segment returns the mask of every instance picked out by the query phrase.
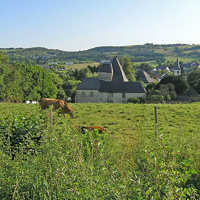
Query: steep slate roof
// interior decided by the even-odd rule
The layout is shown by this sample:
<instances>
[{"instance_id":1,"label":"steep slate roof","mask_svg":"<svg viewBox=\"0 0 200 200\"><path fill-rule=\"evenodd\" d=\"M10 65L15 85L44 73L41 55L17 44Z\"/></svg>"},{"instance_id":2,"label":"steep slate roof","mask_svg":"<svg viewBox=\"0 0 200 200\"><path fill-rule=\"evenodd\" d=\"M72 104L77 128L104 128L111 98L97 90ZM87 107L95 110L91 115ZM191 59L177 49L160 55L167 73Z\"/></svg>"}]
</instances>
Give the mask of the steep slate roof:
<instances>
[{"instance_id":1,"label":"steep slate roof","mask_svg":"<svg viewBox=\"0 0 200 200\"><path fill-rule=\"evenodd\" d=\"M100 86L100 80L97 78L87 78L85 79L78 85L77 90L99 90Z\"/></svg>"},{"instance_id":2,"label":"steep slate roof","mask_svg":"<svg viewBox=\"0 0 200 200\"><path fill-rule=\"evenodd\" d=\"M103 81L100 82L100 87L99 91L102 92L106 92L123 93L145 93L145 89L144 88L140 82L122 82L119 84L118 82L114 81L109 82Z\"/></svg>"},{"instance_id":3,"label":"steep slate roof","mask_svg":"<svg viewBox=\"0 0 200 200\"><path fill-rule=\"evenodd\" d=\"M112 64L110 63L103 63L103 64L99 66L98 71L98 72L102 72L111 73L113 72Z\"/></svg>"},{"instance_id":4,"label":"steep slate roof","mask_svg":"<svg viewBox=\"0 0 200 200\"><path fill-rule=\"evenodd\" d=\"M142 81L145 83L149 83L156 82L156 80L151 77L147 72L143 71L139 71L138 73L138 77L137 81L141 80Z\"/></svg>"},{"instance_id":5,"label":"steep slate roof","mask_svg":"<svg viewBox=\"0 0 200 200\"><path fill-rule=\"evenodd\" d=\"M145 89L144 88L140 82L122 82L119 84L118 82L114 81L106 81L100 80L96 78L86 78L88 79L84 79L81 84L78 85L77 90L97 90L101 92L109 92L126 93L145 93Z\"/></svg>"},{"instance_id":6,"label":"steep slate roof","mask_svg":"<svg viewBox=\"0 0 200 200\"><path fill-rule=\"evenodd\" d=\"M117 57L118 56L114 57L112 62L113 70L113 77L112 81L114 81L123 82L128 81L128 80L125 74L119 61Z\"/></svg>"},{"instance_id":7,"label":"steep slate roof","mask_svg":"<svg viewBox=\"0 0 200 200\"><path fill-rule=\"evenodd\" d=\"M117 57L115 57L112 62L112 64L107 63L103 64L99 70L101 72L106 72L111 73L110 69L112 70L113 68L113 76L112 81L106 81L100 80L97 78L87 78L85 79L78 85L77 90L97 90L101 92L128 93L145 93L145 89L144 88L140 82L132 82L128 81L122 68Z\"/></svg>"},{"instance_id":8,"label":"steep slate roof","mask_svg":"<svg viewBox=\"0 0 200 200\"><path fill-rule=\"evenodd\" d=\"M156 69L157 71L162 70L169 70L168 66L159 66L153 69Z\"/></svg>"}]
</instances>

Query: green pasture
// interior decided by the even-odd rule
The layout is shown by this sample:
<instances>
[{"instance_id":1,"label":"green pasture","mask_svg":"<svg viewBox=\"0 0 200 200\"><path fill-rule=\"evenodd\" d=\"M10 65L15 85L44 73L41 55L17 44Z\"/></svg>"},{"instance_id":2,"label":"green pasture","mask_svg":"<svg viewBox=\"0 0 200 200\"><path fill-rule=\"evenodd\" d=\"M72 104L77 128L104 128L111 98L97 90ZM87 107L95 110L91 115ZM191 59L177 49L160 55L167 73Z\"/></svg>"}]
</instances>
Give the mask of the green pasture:
<instances>
[{"instance_id":1,"label":"green pasture","mask_svg":"<svg viewBox=\"0 0 200 200\"><path fill-rule=\"evenodd\" d=\"M14 104L0 103L0 199L134 199L153 199L200 199L200 193L200 103L184 104L93 104L70 104L74 111L74 118L72 119L67 115L65 119L58 112L54 113L50 110L40 111L39 105L23 104ZM4 135L16 136L16 130L20 135L22 128L27 134L18 146L15 159L11 160L10 151L12 151L10 140ZM104 126L107 131L103 134L94 131L81 134L75 126ZM27 139L29 134L38 134L32 131L37 130L43 134L38 146ZM155 124L154 106L157 106L158 123ZM27 145L33 151L27 150Z\"/></svg>"},{"instance_id":2,"label":"green pasture","mask_svg":"<svg viewBox=\"0 0 200 200\"><path fill-rule=\"evenodd\" d=\"M72 69L73 70L77 69L78 70L87 68L89 65L92 66L97 66L100 64L97 62L89 62L85 63L81 63L70 65L71 66L66 66L67 69Z\"/></svg>"},{"instance_id":3,"label":"green pasture","mask_svg":"<svg viewBox=\"0 0 200 200\"><path fill-rule=\"evenodd\" d=\"M179 58L179 61L186 63L191 62L197 61L193 58L191 58L186 56L184 57ZM177 58L178 57L171 56L167 56L166 59L166 61L175 62L176 62Z\"/></svg>"}]
</instances>

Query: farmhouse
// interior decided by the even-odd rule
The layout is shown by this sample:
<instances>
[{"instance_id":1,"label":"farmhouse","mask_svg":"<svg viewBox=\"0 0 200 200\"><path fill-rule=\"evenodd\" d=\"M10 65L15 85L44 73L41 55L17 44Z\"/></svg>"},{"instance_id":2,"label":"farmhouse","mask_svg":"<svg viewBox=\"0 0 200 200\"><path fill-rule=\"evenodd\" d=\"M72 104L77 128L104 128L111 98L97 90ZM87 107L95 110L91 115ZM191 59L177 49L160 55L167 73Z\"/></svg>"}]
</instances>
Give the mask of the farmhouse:
<instances>
[{"instance_id":1,"label":"farmhouse","mask_svg":"<svg viewBox=\"0 0 200 200\"><path fill-rule=\"evenodd\" d=\"M98 77L96 78L88 78L83 80L78 86L76 95L75 100L75 102L79 103L84 102L103 102L126 103L129 98L134 97L141 97L145 96L145 90L143 86L142 86L140 82L132 82L128 81L120 63L117 57L114 57L112 61L112 62L107 61L103 63L102 64L99 68L98 73Z\"/></svg>"}]
</instances>

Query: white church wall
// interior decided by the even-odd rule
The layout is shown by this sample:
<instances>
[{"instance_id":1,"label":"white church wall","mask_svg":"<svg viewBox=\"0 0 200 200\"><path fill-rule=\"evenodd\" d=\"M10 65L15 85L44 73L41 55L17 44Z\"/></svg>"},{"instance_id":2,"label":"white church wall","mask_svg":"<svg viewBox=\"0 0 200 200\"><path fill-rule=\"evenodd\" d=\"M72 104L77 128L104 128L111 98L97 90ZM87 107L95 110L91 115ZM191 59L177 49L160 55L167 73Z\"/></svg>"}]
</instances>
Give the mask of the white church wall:
<instances>
[{"instance_id":1,"label":"white church wall","mask_svg":"<svg viewBox=\"0 0 200 200\"><path fill-rule=\"evenodd\" d=\"M93 102L98 102L98 95L99 97L98 93L100 93L96 90L77 90L75 100L76 103L86 103L91 102L95 103Z\"/></svg>"},{"instance_id":2,"label":"white church wall","mask_svg":"<svg viewBox=\"0 0 200 200\"><path fill-rule=\"evenodd\" d=\"M145 93L110 93L100 92L96 90L77 90L75 101L77 103L87 103L91 102L92 103L108 103L106 102L115 103L126 103L129 98L136 97L144 97L145 95Z\"/></svg>"},{"instance_id":3,"label":"white church wall","mask_svg":"<svg viewBox=\"0 0 200 200\"><path fill-rule=\"evenodd\" d=\"M181 75L181 70L174 70L174 75L177 76Z\"/></svg>"}]
</instances>

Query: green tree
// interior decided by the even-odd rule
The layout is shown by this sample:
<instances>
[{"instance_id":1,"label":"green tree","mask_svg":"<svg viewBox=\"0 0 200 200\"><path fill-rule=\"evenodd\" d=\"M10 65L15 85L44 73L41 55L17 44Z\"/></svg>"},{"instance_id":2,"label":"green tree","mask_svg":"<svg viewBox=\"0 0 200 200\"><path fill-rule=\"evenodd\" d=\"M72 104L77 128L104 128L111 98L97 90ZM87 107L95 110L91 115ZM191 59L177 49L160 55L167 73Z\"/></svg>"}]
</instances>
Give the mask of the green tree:
<instances>
[{"instance_id":1,"label":"green tree","mask_svg":"<svg viewBox=\"0 0 200 200\"><path fill-rule=\"evenodd\" d=\"M1 101L18 102L22 102L25 100L39 100L41 96L42 97L56 97L58 91L57 87L57 83L53 74L39 66L35 66L24 64L8 64L10 65L0 63L0 99Z\"/></svg>"},{"instance_id":2,"label":"green tree","mask_svg":"<svg viewBox=\"0 0 200 200\"><path fill-rule=\"evenodd\" d=\"M75 96L77 85L81 82L78 80L69 80L63 84L63 88L66 93L67 97L71 97L73 102L75 101Z\"/></svg>"},{"instance_id":3,"label":"green tree","mask_svg":"<svg viewBox=\"0 0 200 200\"><path fill-rule=\"evenodd\" d=\"M0 65L2 63L6 64L4 63L8 63L9 60L7 55L6 55L2 52L0 52Z\"/></svg>"},{"instance_id":4,"label":"green tree","mask_svg":"<svg viewBox=\"0 0 200 200\"><path fill-rule=\"evenodd\" d=\"M199 93L200 93L200 70L199 69L194 71L189 74L187 79L189 84Z\"/></svg>"},{"instance_id":5,"label":"green tree","mask_svg":"<svg viewBox=\"0 0 200 200\"><path fill-rule=\"evenodd\" d=\"M169 84L160 84L160 88L161 94L164 98L166 101L175 100L177 96L176 94L175 87L172 83L167 83Z\"/></svg>"},{"instance_id":6,"label":"green tree","mask_svg":"<svg viewBox=\"0 0 200 200\"><path fill-rule=\"evenodd\" d=\"M164 84L168 84L170 83L174 85L176 93L179 95L181 95L185 93L189 87L188 83L186 81L183 77L179 76L170 75L165 77L159 82L158 87L160 87L160 85Z\"/></svg>"},{"instance_id":7,"label":"green tree","mask_svg":"<svg viewBox=\"0 0 200 200\"><path fill-rule=\"evenodd\" d=\"M135 76L135 69L133 65L133 64L128 56L125 56L123 57L121 63L122 61L122 66L125 73L129 81L136 81Z\"/></svg>"},{"instance_id":8,"label":"green tree","mask_svg":"<svg viewBox=\"0 0 200 200\"><path fill-rule=\"evenodd\" d=\"M154 67L151 65L147 63L143 63L137 66L138 69L146 71L148 73L150 73L153 69Z\"/></svg>"}]
</instances>

